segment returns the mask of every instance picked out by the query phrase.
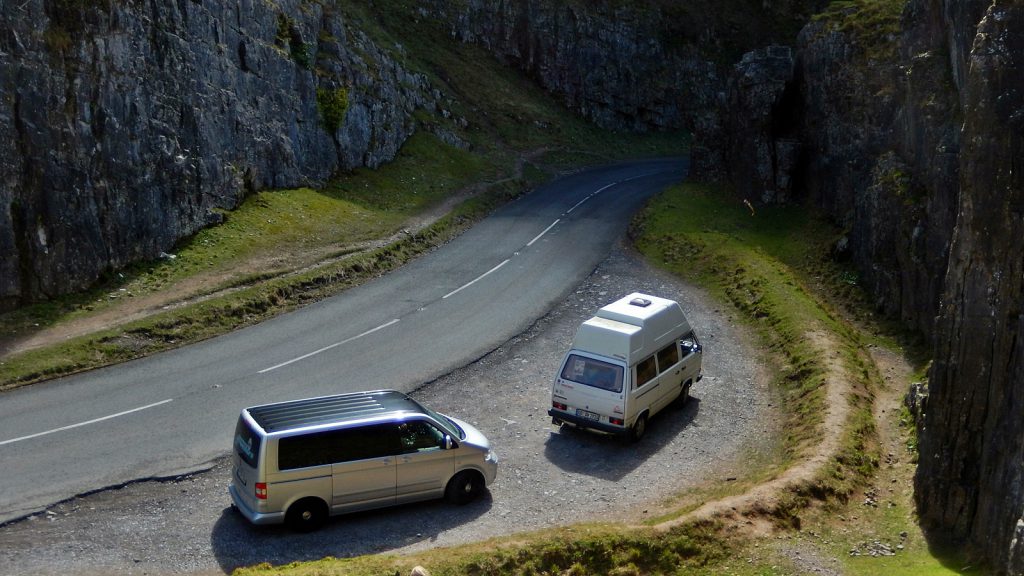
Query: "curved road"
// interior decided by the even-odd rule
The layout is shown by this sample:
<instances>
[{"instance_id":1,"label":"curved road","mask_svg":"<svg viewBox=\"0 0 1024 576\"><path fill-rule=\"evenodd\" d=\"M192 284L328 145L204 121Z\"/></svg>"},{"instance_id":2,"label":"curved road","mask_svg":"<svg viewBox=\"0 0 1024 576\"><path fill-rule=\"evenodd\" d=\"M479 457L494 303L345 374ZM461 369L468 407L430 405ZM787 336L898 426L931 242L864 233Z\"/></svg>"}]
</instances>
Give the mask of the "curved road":
<instances>
[{"instance_id":1,"label":"curved road","mask_svg":"<svg viewBox=\"0 0 1024 576\"><path fill-rule=\"evenodd\" d=\"M565 177L512 202L449 244L384 277L288 315L205 342L141 360L6 393L0 400L0 522L20 517L77 494L133 480L196 468L227 452L235 420L241 407L279 400L374 388L394 388L407 391L472 361L521 332L566 295L596 267L623 232L631 215L648 197L682 178L687 164L683 158L606 166Z\"/></svg>"}]
</instances>

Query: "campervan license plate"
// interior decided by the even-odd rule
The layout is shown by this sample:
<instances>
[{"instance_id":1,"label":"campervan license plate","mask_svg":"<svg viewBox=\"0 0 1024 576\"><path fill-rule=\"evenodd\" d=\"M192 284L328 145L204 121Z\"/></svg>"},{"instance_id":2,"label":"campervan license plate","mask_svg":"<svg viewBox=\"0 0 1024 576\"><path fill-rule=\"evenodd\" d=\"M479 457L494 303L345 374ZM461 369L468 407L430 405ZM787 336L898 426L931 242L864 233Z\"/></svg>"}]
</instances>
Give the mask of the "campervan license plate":
<instances>
[{"instance_id":1,"label":"campervan license plate","mask_svg":"<svg viewBox=\"0 0 1024 576\"><path fill-rule=\"evenodd\" d=\"M599 414L584 410L580 409L576 409L576 415L583 418L593 421L597 421L601 418Z\"/></svg>"}]
</instances>

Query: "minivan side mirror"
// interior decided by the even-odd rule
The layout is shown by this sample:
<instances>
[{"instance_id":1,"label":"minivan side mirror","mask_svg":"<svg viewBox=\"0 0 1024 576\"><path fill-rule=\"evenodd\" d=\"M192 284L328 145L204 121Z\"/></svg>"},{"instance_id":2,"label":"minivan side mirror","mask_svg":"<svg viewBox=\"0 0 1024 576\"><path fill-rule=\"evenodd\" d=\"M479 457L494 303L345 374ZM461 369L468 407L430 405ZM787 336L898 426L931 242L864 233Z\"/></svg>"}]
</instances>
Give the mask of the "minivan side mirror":
<instances>
[{"instance_id":1,"label":"minivan side mirror","mask_svg":"<svg viewBox=\"0 0 1024 576\"><path fill-rule=\"evenodd\" d=\"M457 444L453 440L450 435L445 434L444 439L444 449L449 450L455 448L457 448Z\"/></svg>"}]
</instances>

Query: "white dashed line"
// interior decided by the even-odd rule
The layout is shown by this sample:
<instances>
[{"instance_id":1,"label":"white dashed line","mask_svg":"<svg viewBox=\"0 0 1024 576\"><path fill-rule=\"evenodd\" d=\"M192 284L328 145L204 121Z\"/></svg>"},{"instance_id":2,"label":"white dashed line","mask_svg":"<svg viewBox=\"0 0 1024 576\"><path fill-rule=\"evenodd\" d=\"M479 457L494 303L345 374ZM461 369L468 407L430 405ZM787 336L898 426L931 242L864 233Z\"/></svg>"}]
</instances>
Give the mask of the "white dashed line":
<instances>
[{"instance_id":1,"label":"white dashed line","mask_svg":"<svg viewBox=\"0 0 1024 576\"><path fill-rule=\"evenodd\" d=\"M261 370L257 373L261 374L286 366L313 356L376 332L399 322L398 318L384 324L347 339L335 343L324 347L309 353Z\"/></svg>"},{"instance_id":2,"label":"white dashed line","mask_svg":"<svg viewBox=\"0 0 1024 576\"><path fill-rule=\"evenodd\" d=\"M110 415L94 419L79 423L61 427L46 431L4 441L0 441L0 445L5 445L54 433L68 430L111 419L158 406L171 402L174 399L167 399L162 401Z\"/></svg>"}]
</instances>

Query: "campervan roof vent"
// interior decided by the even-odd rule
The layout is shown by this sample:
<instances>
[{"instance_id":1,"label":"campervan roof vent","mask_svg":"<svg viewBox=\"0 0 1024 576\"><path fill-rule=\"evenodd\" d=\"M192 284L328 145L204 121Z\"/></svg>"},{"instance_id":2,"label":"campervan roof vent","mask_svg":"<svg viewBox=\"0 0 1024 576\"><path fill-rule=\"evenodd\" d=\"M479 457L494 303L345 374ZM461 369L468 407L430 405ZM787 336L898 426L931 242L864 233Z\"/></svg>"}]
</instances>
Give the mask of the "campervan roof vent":
<instances>
[{"instance_id":1,"label":"campervan roof vent","mask_svg":"<svg viewBox=\"0 0 1024 576\"><path fill-rule=\"evenodd\" d=\"M652 302L648 299L642 298L634 298L630 301L630 305L641 307L645 307L649 306Z\"/></svg>"}]
</instances>

